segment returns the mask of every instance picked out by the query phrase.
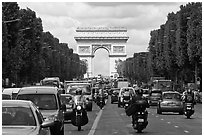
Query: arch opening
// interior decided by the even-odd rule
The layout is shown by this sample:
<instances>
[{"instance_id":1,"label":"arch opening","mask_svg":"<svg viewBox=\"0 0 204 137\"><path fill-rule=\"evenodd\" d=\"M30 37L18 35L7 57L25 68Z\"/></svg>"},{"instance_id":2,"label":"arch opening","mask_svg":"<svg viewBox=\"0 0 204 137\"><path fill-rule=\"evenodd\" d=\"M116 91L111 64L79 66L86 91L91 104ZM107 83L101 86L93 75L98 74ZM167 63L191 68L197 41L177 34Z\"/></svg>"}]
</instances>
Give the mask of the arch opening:
<instances>
[{"instance_id":1,"label":"arch opening","mask_svg":"<svg viewBox=\"0 0 204 137\"><path fill-rule=\"evenodd\" d=\"M110 62L109 55L109 50L103 47L99 48L98 48L94 51L93 66L93 75L96 76L100 74L104 76L109 76L110 67L110 63L109 60Z\"/></svg>"}]
</instances>

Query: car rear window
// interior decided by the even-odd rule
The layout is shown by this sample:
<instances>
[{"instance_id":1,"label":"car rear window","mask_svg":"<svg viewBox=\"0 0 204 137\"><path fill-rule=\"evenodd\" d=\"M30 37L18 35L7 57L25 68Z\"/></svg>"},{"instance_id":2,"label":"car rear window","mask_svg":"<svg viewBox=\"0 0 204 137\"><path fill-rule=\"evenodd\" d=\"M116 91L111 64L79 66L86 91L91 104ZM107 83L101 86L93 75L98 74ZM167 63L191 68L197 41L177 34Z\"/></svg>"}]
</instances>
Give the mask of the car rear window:
<instances>
[{"instance_id":1,"label":"car rear window","mask_svg":"<svg viewBox=\"0 0 204 137\"><path fill-rule=\"evenodd\" d=\"M173 99L180 100L181 99L181 95L180 95L176 93L164 93L163 95L163 99Z\"/></svg>"},{"instance_id":2,"label":"car rear window","mask_svg":"<svg viewBox=\"0 0 204 137\"><path fill-rule=\"evenodd\" d=\"M20 100L29 100L33 102L38 108L38 109L45 110L56 110L58 109L57 105L56 96L53 94L21 94L17 96L17 99Z\"/></svg>"},{"instance_id":3,"label":"car rear window","mask_svg":"<svg viewBox=\"0 0 204 137\"><path fill-rule=\"evenodd\" d=\"M6 106L2 106L2 125L5 126L15 125L16 126L36 126L36 121L32 111L31 108L25 107L16 107Z\"/></svg>"}]
</instances>

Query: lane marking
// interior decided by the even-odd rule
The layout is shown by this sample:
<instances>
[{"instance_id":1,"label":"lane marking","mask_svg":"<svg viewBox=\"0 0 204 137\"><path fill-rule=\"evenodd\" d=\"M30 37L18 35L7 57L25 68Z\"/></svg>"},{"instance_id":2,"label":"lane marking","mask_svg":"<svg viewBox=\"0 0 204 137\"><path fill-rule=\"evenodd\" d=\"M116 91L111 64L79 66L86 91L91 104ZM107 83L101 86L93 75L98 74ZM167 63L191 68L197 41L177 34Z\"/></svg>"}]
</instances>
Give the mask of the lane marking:
<instances>
[{"instance_id":1,"label":"lane marking","mask_svg":"<svg viewBox=\"0 0 204 137\"><path fill-rule=\"evenodd\" d=\"M185 130L184 131L185 133L189 133L189 131Z\"/></svg>"},{"instance_id":2,"label":"lane marking","mask_svg":"<svg viewBox=\"0 0 204 137\"><path fill-rule=\"evenodd\" d=\"M178 128L178 126L173 126L176 128Z\"/></svg>"},{"instance_id":3,"label":"lane marking","mask_svg":"<svg viewBox=\"0 0 204 137\"><path fill-rule=\"evenodd\" d=\"M95 120L94 121L94 122L90 131L88 135L94 135L96 129L99 121L102 114L102 111L104 110L100 110Z\"/></svg>"},{"instance_id":4,"label":"lane marking","mask_svg":"<svg viewBox=\"0 0 204 137\"><path fill-rule=\"evenodd\" d=\"M156 117L158 117L157 115Z\"/></svg>"},{"instance_id":5,"label":"lane marking","mask_svg":"<svg viewBox=\"0 0 204 137\"><path fill-rule=\"evenodd\" d=\"M160 120L165 120L163 119L162 119Z\"/></svg>"},{"instance_id":6,"label":"lane marking","mask_svg":"<svg viewBox=\"0 0 204 137\"><path fill-rule=\"evenodd\" d=\"M171 124L171 122L166 122L169 124Z\"/></svg>"}]
</instances>

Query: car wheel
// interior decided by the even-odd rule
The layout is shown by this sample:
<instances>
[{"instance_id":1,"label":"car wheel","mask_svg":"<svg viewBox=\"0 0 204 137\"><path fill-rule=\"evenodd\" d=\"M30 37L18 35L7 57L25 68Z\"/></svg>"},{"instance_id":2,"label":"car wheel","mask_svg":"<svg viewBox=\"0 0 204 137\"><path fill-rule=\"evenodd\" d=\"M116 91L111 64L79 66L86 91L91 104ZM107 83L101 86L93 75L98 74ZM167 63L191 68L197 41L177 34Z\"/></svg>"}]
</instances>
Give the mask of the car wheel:
<instances>
[{"instance_id":1,"label":"car wheel","mask_svg":"<svg viewBox=\"0 0 204 137\"><path fill-rule=\"evenodd\" d=\"M158 108L157 109L157 114L162 114L161 110Z\"/></svg>"},{"instance_id":2,"label":"car wheel","mask_svg":"<svg viewBox=\"0 0 204 137\"><path fill-rule=\"evenodd\" d=\"M119 100L118 103L118 107L122 106L121 105Z\"/></svg>"},{"instance_id":3,"label":"car wheel","mask_svg":"<svg viewBox=\"0 0 204 137\"><path fill-rule=\"evenodd\" d=\"M183 115L183 111L182 111L178 113L180 114L178 115Z\"/></svg>"}]
</instances>

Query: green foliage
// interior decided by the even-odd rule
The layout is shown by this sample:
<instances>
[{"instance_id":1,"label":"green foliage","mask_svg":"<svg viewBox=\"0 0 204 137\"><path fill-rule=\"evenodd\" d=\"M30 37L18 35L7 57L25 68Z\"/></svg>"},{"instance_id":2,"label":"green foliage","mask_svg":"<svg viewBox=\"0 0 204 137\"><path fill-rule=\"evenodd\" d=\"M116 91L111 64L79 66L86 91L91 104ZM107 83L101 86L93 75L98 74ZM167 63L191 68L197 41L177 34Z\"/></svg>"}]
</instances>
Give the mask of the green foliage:
<instances>
[{"instance_id":1,"label":"green foliage","mask_svg":"<svg viewBox=\"0 0 204 137\"><path fill-rule=\"evenodd\" d=\"M61 80L69 80L75 77L79 77L83 76L86 72L87 68L79 59L78 55L73 54L73 49L70 49L66 43L59 43L59 40L52 35L51 33L47 32L43 32L42 21L41 19L36 17L36 13L29 8L25 9L19 9L17 2L3 2L2 5L2 61L2 74L3 79L8 78L10 79L10 82L15 82L18 87L20 83L29 83L38 82L45 77L56 76L60 77Z\"/></svg>"},{"instance_id":2,"label":"green foliage","mask_svg":"<svg viewBox=\"0 0 204 137\"><path fill-rule=\"evenodd\" d=\"M133 58L129 58L122 63L126 66L117 68L121 71L125 72L124 75L133 81L138 81L143 82L152 76L162 76L166 78L170 79L177 83L195 82L195 79L197 76L201 78L202 73L201 69L202 65L202 3L198 2L195 3L189 3L184 6L180 6L180 10L176 13L169 13L167 17L168 17L166 23L160 26L160 29L154 30L150 32L150 38L148 50L149 52L145 59L145 63L140 61L142 57L139 53L135 53Z\"/></svg>"}]
</instances>

